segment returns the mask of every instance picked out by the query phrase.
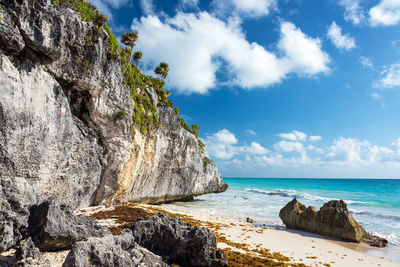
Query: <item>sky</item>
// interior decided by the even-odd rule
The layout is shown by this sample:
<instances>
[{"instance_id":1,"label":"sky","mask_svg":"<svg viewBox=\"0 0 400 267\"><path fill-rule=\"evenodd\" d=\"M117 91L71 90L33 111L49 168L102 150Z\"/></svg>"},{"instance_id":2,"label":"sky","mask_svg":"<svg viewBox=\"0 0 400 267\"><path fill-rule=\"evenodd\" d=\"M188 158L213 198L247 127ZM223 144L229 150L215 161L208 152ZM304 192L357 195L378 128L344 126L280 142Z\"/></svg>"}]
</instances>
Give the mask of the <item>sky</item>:
<instances>
[{"instance_id":1,"label":"sky","mask_svg":"<svg viewBox=\"0 0 400 267\"><path fill-rule=\"evenodd\" d=\"M171 100L181 109L181 115L187 123L200 125L200 136L206 145L206 152L216 163L223 177L396 178L400 178L400 0L177 0L89 0L108 16L111 29L118 36L127 31L137 31L140 37L134 50L144 52L140 68L149 74L159 62L166 61L170 67L166 88L171 91Z\"/></svg>"}]
</instances>

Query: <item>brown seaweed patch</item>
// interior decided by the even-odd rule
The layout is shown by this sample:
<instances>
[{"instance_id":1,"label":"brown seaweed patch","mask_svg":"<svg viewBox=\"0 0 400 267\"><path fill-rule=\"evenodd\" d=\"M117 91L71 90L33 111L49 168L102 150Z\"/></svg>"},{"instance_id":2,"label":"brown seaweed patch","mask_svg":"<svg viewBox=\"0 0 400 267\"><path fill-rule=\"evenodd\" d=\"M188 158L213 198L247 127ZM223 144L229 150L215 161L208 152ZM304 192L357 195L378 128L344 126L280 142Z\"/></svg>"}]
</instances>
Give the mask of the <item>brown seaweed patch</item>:
<instances>
[{"instance_id":1,"label":"brown seaweed patch","mask_svg":"<svg viewBox=\"0 0 400 267\"><path fill-rule=\"evenodd\" d=\"M101 211L90 215L89 217L96 220L107 219L115 219L118 225L109 227L108 228L113 235L117 235L124 229L129 227L134 222L139 218L154 216L155 212L144 210L145 209L135 207L131 205L120 205L111 210Z\"/></svg>"}]
</instances>

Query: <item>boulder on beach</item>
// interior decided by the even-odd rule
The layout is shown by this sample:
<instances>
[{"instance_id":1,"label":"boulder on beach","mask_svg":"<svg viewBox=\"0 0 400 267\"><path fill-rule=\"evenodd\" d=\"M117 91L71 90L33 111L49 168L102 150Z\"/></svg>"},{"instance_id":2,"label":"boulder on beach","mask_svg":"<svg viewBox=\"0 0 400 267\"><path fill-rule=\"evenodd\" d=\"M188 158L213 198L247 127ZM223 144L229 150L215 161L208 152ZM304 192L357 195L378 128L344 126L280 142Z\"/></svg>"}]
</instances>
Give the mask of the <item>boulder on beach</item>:
<instances>
[{"instance_id":1,"label":"boulder on beach","mask_svg":"<svg viewBox=\"0 0 400 267\"><path fill-rule=\"evenodd\" d=\"M216 235L208 229L197 226L193 226L189 223L183 222L177 217L169 218L166 214L159 212L157 215L150 217L140 219L131 225L131 229L136 242L141 246L146 248L156 254L162 256L164 261L170 264L176 264L184 266L226 266L227 262L223 250L217 250L217 246Z\"/></svg>"},{"instance_id":2,"label":"boulder on beach","mask_svg":"<svg viewBox=\"0 0 400 267\"><path fill-rule=\"evenodd\" d=\"M83 215L75 215L71 207L61 203L58 203L54 198L50 198L37 206L33 206L30 210L29 225L29 233L36 246L42 251L54 251L66 249L70 249L74 243L92 236L100 237L109 233L109 231L101 227L93 220Z\"/></svg>"},{"instance_id":3,"label":"boulder on beach","mask_svg":"<svg viewBox=\"0 0 400 267\"><path fill-rule=\"evenodd\" d=\"M373 235L366 232L364 228L359 224L355 220L350 213L345 202L342 200L332 200L324 204L318 212L313 206L306 207L295 198L280 210L279 216L287 228L311 232L355 242L363 242L375 247L383 247L387 246L387 240Z\"/></svg>"},{"instance_id":4,"label":"boulder on beach","mask_svg":"<svg viewBox=\"0 0 400 267\"><path fill-rule=\"evenodd\" d=\"M134 238L130 230L126 229L120 234L116 236L110 235L112 234L102 237L91 237L86 240L77 242L74 244L62 266L65 267L75 267L98 266L112 266L116 267L133 266L143 266L166 267L169 265L163 262L161 257L156 255L135 243Z\"/></svg>"}]
</instances>

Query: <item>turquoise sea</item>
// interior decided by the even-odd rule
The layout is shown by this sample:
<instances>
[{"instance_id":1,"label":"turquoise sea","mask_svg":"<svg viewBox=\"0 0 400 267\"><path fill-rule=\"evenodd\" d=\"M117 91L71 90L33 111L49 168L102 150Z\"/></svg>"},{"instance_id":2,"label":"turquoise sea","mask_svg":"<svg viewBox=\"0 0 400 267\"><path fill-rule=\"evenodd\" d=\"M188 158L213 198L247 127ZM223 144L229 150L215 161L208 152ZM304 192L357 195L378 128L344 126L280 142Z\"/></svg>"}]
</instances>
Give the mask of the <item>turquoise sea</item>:
<instances>
[{"instance_id":1,"label":"turquoise sea","mask_svg":"<svg viewBox=\"0 0 400 267\"><path fill-rule=\"evenodd\" d=\"M347 204L349 209L353 216L368 232L387 238L392 248L400 249L400 180L386 179L325 179L281 178L225 178L224 180L229 186L228 190L224 193L199 196L195 201L178 203L176 204L190 207L205 212L219 214L230 217L241 218L251 217L258 223L273 225L283 225L278 215L280 210L284 205L295 197L306 206L311 205L319 208L326 202L333 199L343 199Z\"/></svg>"}]
</instances>

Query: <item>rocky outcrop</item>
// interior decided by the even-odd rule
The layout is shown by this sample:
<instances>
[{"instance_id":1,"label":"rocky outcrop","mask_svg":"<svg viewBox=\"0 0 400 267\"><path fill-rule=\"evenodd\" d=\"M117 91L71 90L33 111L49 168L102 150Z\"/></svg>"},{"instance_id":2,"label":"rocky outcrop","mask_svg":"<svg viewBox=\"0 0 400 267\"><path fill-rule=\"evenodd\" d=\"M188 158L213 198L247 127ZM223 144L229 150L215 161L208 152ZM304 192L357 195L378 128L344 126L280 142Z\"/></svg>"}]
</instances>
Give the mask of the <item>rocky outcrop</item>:
<instances>
[{"instance_id":1,"label":"rocky outcrop","mask_svg":"<svg viewBox=\"0 0 400 267\"><path fill-rule=\"evenodd\" d=\"M311 232L356 242L364 242L376 247L383 247L387 245L387 240L372 235L366 232L363 227L356 222L348 210L346 203L342 200L333 200L326 203L318 211L312 206L307 207L299 202L295 198L280 210L279 216L287 228Z\"/></svg>"},{"instance_id":2,"label":"rocky outcrop","mask_svg":"<svg viewBox=\"0 0 400 267\"><path fill-rule=\"evenodd\" d=\"M162 256L164 261L170 264L177 264L183 266L226 266L226 261L223 250L217 250L216 236L208 229L196 226L194 227L189 223L181 222L179 218L175 217L171 219L164 213L158 213L157 215L150 217L138 219L131 227L132 233L135 240L139 245L144 247L156 254Z\"/></svg>"},{"instance_id":3,"label":"rocky outcrop","mask_svg":"<svg viewBox=\"0 0 400 267\"><path fill-rule=\"evenodd\" d=\"M59 204L54 199L50 199L37 206L33 206L30 211L29 224L29 234L38 248L42 251L53 251L71 249L74 243L92 236L101 237L110 233L101 227L93 220L83 215L75 215L71 207L64 204Z\"/></svg>"},{"instance_id":4,"label":"rocky outcrop","mask_svg":"<svg viewBox=\"0 0 400 267\"><path fill-rule=\"evenodd\" d=\"M74 209L95 204L131 201L154 203L164 201L190 198L201 194L224 191L226 187L214 163L204 164L206 156L194 135L181 127L177 116L170 107L161 105L156 109L161 128L154 127L144 134L136 130L132 117L135 104L124 81L119 58L111 56L109 42L111 37L108 32L91 21L83 21L78 13L63 5L55 6L48 0L26 1L16 1L0 0L0 175L1 183L7 183L9 194L2 193L0 199L20 207L16 210L10 207L3 210L8 214L1 214L4 224L0 228L0 232L5 232L9 238L1 242L0 249L9 247L22 237L14 230L26 225L26 213L21 221L17 222L14 213L22 214L29 206L37 204L52 196L60 198ZM154 90L148 87L144 93L148 95L153 105L157 106L157 98ZM21 193L24 188L30 189Z\"/></svg>"},{"instance_id":5,"label":"rocky outcrop","mask_svg":"<svg viewBox=\"0 0 400 267\"><path fill-rule=\"evenodd\" d=\"M35 245L31 239L32 238L27 238L29 239L22 240L19 245L16 255L16 261L11 265L13 266L24 267L24 266L29 267L50 267L51 265L49 261L45 259L39 250Z\"/></svg>"},{"instance_id":6,"label":"rocky outcrop","mask_svg":"<svg viewBox=\"0 0 400 267\"><path fill-rule=\"evenodd\" d=\"M75 243L63 264L64 267L75 267L98 266L112 266L116 267L133 266L138 266L143 267L147 266L162 267L166 267L169 265L162 261L161 257L154 254L146 249L141 247L134 242L134 238L129 230L125 230L120 235L116 236L109 235L102 238L91 237L86 240Z\"/></svg>"}]
</instances>

